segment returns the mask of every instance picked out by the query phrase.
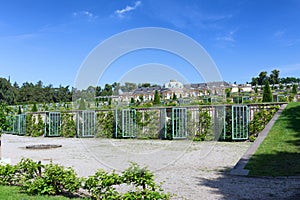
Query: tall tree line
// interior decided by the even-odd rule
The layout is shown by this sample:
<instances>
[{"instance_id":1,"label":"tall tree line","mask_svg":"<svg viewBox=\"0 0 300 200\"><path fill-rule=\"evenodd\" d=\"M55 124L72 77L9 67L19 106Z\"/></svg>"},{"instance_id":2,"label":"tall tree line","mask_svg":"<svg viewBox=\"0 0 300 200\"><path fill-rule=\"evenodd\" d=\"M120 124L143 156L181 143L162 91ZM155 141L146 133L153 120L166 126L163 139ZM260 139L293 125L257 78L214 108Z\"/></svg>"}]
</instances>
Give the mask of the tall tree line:
<instances>
[{"instance_id":1,"label":"tall tree line","mask_svg":"<svg viewBox=\"0 0 300 200\"><path fill-rule=\"evenodd\" d=\"M287 77L281 78L279 76L280 71L276 69L274 69L273 71L272 69L270 76L267 75L269 74L265 71L260 72L258 76L256 77L252 77L252 79L251 83L253 86L258 85L265 85L266 81L268 81L270 85L279 84L285 84L296 83L300 83L300 78L291 77Z\"/></svg>"},{"instance_id":2,"label":"tall tree line","mask_svg":"<svg viewBox=\"0 0 300 200\"><path fill-rule=\"evenodd\" d=\"M10 105L20 104L41 103L49 103L66 102L70 102L72 99L72 92L68 86L64 87L62 86L54 87L52 85L44 86L42 82L43 81L39 81L35 84L27 82L23 83L20 87L17 83L11 84L6 78L0 78L0 103L4 103Z\"/></svg>"}]
</instances>

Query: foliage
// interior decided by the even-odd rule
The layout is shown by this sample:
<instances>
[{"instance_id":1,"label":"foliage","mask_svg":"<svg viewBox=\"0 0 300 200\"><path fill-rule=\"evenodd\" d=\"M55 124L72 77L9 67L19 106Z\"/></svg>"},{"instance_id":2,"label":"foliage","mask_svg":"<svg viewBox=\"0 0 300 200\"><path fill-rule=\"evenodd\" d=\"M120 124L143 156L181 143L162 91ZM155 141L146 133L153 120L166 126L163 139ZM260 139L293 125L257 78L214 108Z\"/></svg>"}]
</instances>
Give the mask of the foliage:
<instances>
[{"instance_id":1,"label":"foliage","mask_svg":"<svg viewBox=\"0 0 300 200\"><path fill-rule=\"evenodd\" d=\"M173 101L177 100L177 96L176 93L173 93L172 99Z\"/></svg>"},{"instance_id":2,"label":"foliage","mask_svg":"<svg viewBox=\"0 0 300 200\"><path fill-rule=\"evenodd\" d=\"M135 163L131 163L130 167L127 169L120 175L114 172L108 173L101 169L100 169L93 175L86 178L78 178L76 174L72 168L65 168L57 164L52 163L44 165L39 162L36 162L30 159L23 158L17 165L0 165L0 185L19 185L22 191L32 195L56 195L61 194L69 196L73 195L79 191L79 189L86 189L94 199L164 199L169 199L169 194L165 194L160 186L155 183L153 173L149 171L146 167L141 168ZM125 193L121 193L116 189L125 184L129 186Z\"/></svg>"},{"instance_id":3,"label":"foliage","mask_svg":"<svg viewBox=\"0 0 300 200\"><path fill-rule=\"evenodd\" d=\"M197 131L193 139L195 141L201 141L205 140L205 138L207 134L210 130L212 125L211 122L212 120L210 115L208 111L209 110L203 109L201 106L199 109L199 115L198 122Z\"/></svg>"},{"instance_id":4,"label":"foliage","mask_svg":"<svg viewBox=\"0 0 300 200\"><path fill-rule=\"evenodd\" d=\"M74 118L74 114L69 113L65 112L63 112L62 115L62 124L61 128L62 136L67 137L74 137L76 134L76 124Z\"/></svg>"},{"instance_id":5,"label":"foliage","mask_svg":"<svg viewBox=\"0 0 300 200\"><path fill-rule=\"evenodd\" d=\"M114 115L112 110L111 110L107 112L98 112L96 116L96 120L97 136L98 137L112 138L113 137L114 129Z\"/></svg>"},{"instance_id":6,"label":"foliage","mask_svg":"<svg viewBox=\"0 0 300 200\"><path fill-rule=\"evenodd\" d=\"M31 134L34 130L34 126L33 115L31 114L26 114L26 136L30 136Z\"/></svg>"},{"instance_id":7,"label":"foliage","mask_svg":"<svg viewBox=\"0 0 300 200\"><path fill-rule=\"evenodd\" d=\"M40 114L39 113L37 117L37 121L36 122L36 117L32 114L26 114L26 136L31 136L35 137L42 136L44 133L44 122Z\"/></svg>"},{"instance_id":8,"label":"foliage","mask_svg":"<svg viewBox=\"0 0 300 200\"><path fill-rule=\"evenodd\" d=\"M153 104L155 105L159 105L160 103L160 96L158 90L155 90L154 99Z\"/></svg>"},{"instance_id":9,"label":"foliage","mask_svg":"<svg viewBox=\"0 0 300 200\"><path fill-rule=\"evenodd\" d=\"M271 88L270 90L269 82L267 81L265 81L265 84L263 90L263 98L262 102L272 102L273 98Z\"/></svg>"},{"instance_id":10,"label":"foliage","mask_svg":"<svg viewBox=\"0 0 300 200\"><path fill-rule=\"evenodd\" d=\"M103 171L105 170L100 169L94 174L96 175L91 176L87 179L86 180L83 188L88 190L89 194L90 192L92 196L95 199L120 199L120 195L116 190L115 186L121 183L121 180L119 175L114 172L110 173Z\"/></svg>"},{"instance_id":11,"label":"foliage","mask_svg":"<svg viewBox=\"0 0 300 200\"><path fill-rule=\"evenodd\" d=\"M15 183L15 179L16 167L9 164L3 165L0 164L0 185L13 185Z\"/></svg>"},{"instance_id":12,"label":"foliage","mask_svg":"<svg viewBox=\"0 0 300 200\"><path fill-rule=\"evenodd\" d=\"M268 109L260 108L260 110L254 114L253 120L249 123L249 129L250 135L256 135L262 131L267 124L272 118L275 113L276 113L279 108L276 106L272 106L272 107Z\"/></svg>"},{"instance_id":13,"label":"foliage","mask_svg":"<svg viewBox=\"0 0 300 200\"><path fill-rule=\"evenodd\" d=\"M163 193L161 187L156 184L154 180L154 176L146 167L142 168L140 168L138 164L134 163L131 163L130 167L125 170L121 178L122 182L135 187L135 190L126 192L123 197L123 199L149 199L147 200L154 199L170 199L169 194L167 194Z\"/></svg>"},{"instance_id":14,"label":"foliage","mask_svg":"<svg viewBox=\"0 0 300 200\"><path fill-rule=\"evenodd\" d=\"M79 110L86 110L85 100L82 98L80 100L79 106Z\"/></svg>"},{"instance_id":15,"label":"foliage","mask_svg":"<svg viewBox=\"0 0 300 200\"><path fill-rule=\"evenodd\" d=\"M149 139L155 139L159 138L159 116L159 112L154 110L141 110L136 112L136 118L137 132L138 138Z\"/></svg>"},{"instance_id":16,"label":"foliage","mask_svg":"<svg viewBox=\"0 0 300 200\"><path fill-rule=\"evenodd\" d=\"M252 142L254 142L256 140L256 136L254 135L250 135L249 137L249 141Z\"/></svg>"},{"instance_id":17,"label":"foliage","mask_svg":"<svg viewBox=\"0 0 300 200\"><path fill-rule=\"evenodd\" d=\"M35 178L31 179L30 178L26 180L22 186L22 189L28 193L29 194L43 194L53 195L65 193L69 193L71 194L78 191L80 187L80 180L76 175L73 169L72 168L68 168L66 169L62 166L60 166L56 164L52 164L52 162L49 163L51 164L47 164L43 166L43 171L40 176L36 176Z\"/></svg>"},{"instance_id":18,"label":"foliage","mask_svg":"<svg viewBox=\"0 0 300 200\"><path fill-rule=\"evenodd\" d=\"M42 136L44 133L44 122L41 116L41 114L38 114L37 124L36 121L36 119L33 115L32 120L33 120L32 123L33 128L32 129L31 136L36 137Z\"/></svg>"},{"instance_id":19,"label":"foliage","mask_svg":"<svg viewBox=\"0 0 300 200\"><path fill-rule=\"evenodd\" d=\"M31 111L32 112L37 112L38 110L36 104L37 103L34 103L32 108Z\"/></svg>"},{"instance_id":20,"label":"foliage","mask_svg":"<svg viewBox=\"0 0 300 200\"><path fill-rule=\"evenodd\" d=\"M7 118L7 117L11 112L11 111L7 106L6 104L2 103L0 103L0 137L3 130L8 130L10 126L9 122Z\"/></svg>"},{"instance_id":21,"label":"foliage","mask_svg":"<svg viewBox=\"0 0 300 200\"><path fill-rule=\"evenodd\" d=\"M292 92L293 94L297 94L298 90L298 85L294 84L292 86Z\"/></svg>"}]
</instances>

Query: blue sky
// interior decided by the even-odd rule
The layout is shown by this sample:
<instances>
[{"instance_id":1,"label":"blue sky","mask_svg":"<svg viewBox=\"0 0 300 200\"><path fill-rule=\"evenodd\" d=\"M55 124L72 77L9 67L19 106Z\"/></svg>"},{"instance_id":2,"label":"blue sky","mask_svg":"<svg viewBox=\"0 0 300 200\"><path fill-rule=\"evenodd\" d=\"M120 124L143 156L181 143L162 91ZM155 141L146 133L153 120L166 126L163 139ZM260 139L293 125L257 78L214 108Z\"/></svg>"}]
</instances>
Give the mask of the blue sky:
<instances>
[{"instance_id":1,"label":"blue sky","mask_svg":"<svg viewBox=\"0 0 300 200\"><path fill-rule=\"evenodd\" d=\"M292 0L184 0L71 0L0 0L0 77L11 77L12 82L22 83L26 81L35 82L42 80L45 85L73 85L74 81L82 63L92 50L100 43L111 36L130 29L146 27L160 27L178 31L190 37L199 43L208 53L216 64L224 81L241 83L251 81L251 77L257 76L259 72L265 70L269 72L274 69L279 69L281 77L290 76L300 77L300 1ZM175 69L178 73L185 74L189 82L202 82L201 78L195 76L189 65L175 56L165 52L152 50L145 50L124 56L115 62L100 83L120 81L120 77L125 77L123 66L129 71L138 66L156 63L160 66L165 65ZM163 71L157 73L163 75Z\"/></svg>"}]
</instances>

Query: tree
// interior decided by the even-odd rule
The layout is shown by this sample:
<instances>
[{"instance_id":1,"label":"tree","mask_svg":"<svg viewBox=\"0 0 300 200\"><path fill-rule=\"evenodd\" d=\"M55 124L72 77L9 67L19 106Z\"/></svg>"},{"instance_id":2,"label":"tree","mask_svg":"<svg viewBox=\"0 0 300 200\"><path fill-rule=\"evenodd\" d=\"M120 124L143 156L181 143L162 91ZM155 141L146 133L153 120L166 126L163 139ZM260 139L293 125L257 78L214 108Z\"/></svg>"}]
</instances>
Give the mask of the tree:
<instances>
[{"instance_id":1,"label":"tree","mask_svg":"<svg viewBox=\"0 0 300 200\"><path fill-rule=\"evenodd\" d=\"M160 104L160 96L157 89L156 91L155 89L154 100L154 105L156 105Z\"/></svg>"},{"instance_id":2,"label":"tree","mask_svg":"<svg viewBox=\"0 0 300 200\"><path fill-rule=\"evenodd\" d=\"M143 102L144 100L144 96L142 95L139 96L140 102Z\"/></svg>"},{"instance_id":3,"label":"tree","mask_svg":"<svg viewBox=\"0 0 300 200\"><path fill-rule=\"evenodd\" d=\"M298 85L294 84L292 86L292 92L293 94L297 94L298 90Z\"/></svg>"},{"instance_id":4,"label":"tree","mask_svg":"<svg viewBox=\"0 0 300 200\"><path fill-rule=\"evenodd\" d=\"M85 102L83 98L81 98L80 101L79 110L86 110L86 107Z\"/></svg>"},{"instance_id":5,"label":"tree","mask_svg":"<svg viewBox=\"0 0 300 200\"><path fill-rule=\"evenodd\" d=\"M34 103L32 108L31 111L32 112L37 112L38 110L36 104Z\"/></svg>"},{"instance_id":6,"label":"tree","mask_svg":"<svg viewBox=\"0 0 300 200\"><path fill-rule=\"evenodd\" d=\"M132 104L136 103L135 102L135 100L132 96L130 102Z\"/></svg>"},{"instance_id":7,"label":"tree","mask_svg":"<svg viewBox=\"0 0 300 200\"><path fill-rule=\"evenodd\" d=\"M258 79L258 84L261 85L266 84L264 83L268 80L267 73L266 71L261 71L263 72L260 72Z\"/></svg>"},{"instance_id":8,"label":"tree","mask_svg":"<svg viewBox=\"0 0 300 200\"><path fill-rule=\"evenodd\" d=\"M8 81L4 78L0 78L0 103L4 103L10 105L14 104L15 102L15 94L13 88L10 83L9 81Z\"/></svg>"},{"instance_id":9,"label":"tree","mask_svg":"<svg viewBox=\"0 0 300 200\"><path fill-rule=\"evenodd\" d=\"M174 92L173 95L172 100L177 100L177 96Z\"/></svg>"},{"instance_id":10,"label":"tree","mask_svg":"<svg viewBox=\"0 0 300 200\"><path fill-rule=\"evenodd\" d=\"M262 102L272 102L273 97L272 94L269 84L268 80L266 80L265 83L263 90L263 98Z\"/></svg>"},{"instance_id":11,"label":"tree","mask_svg":"<svg viewBox=\"0 0 300 200\"><path fill-rule=\"evenodd\" d=\"M279 73L280 71L276 69L275 69L271 71L270 78L270 84L274 84L272 85L276 84L279 84L280 80L279 77Z\"/></svg>"}]
</instances>

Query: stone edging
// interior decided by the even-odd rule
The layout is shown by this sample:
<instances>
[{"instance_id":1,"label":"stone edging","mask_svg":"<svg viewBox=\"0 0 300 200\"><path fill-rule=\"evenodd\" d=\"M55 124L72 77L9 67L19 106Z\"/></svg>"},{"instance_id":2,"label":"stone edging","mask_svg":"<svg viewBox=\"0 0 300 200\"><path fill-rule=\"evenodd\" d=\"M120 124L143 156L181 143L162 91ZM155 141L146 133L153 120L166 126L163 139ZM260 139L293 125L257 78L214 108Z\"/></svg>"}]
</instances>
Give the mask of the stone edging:
<instances>
[{"instance_id":1,"label":"stone edging","mask_svg":"<svg viewBox=\"0 0 300 200\"><path fill-rule=\"evenodd\" d=\"M274 116L266 126L253 143L241 158L230 172L231 175L237 175L246 176L249 174L249 170L244 169L248 162L252 156L256 151L262 142L268 134L270 130L284 109L286 108L287 104L283 104Z\"/></svg>"}]
</instances>

